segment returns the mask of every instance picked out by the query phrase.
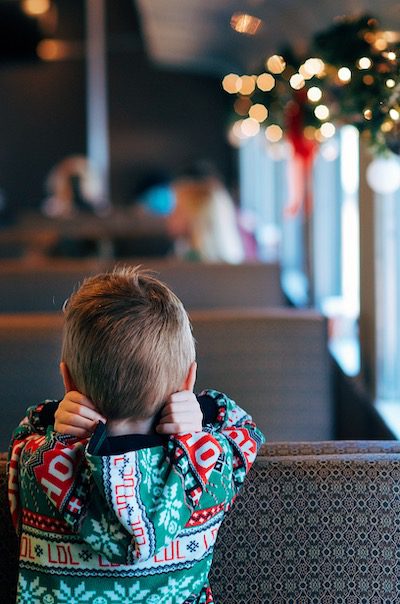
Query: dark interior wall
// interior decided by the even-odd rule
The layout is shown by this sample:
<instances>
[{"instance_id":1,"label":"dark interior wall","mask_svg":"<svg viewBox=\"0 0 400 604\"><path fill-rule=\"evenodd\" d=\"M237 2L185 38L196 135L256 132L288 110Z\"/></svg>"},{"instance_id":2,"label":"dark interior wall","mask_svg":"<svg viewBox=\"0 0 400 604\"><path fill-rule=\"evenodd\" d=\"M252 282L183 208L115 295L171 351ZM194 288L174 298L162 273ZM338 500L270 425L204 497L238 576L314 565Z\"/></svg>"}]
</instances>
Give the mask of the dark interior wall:
<instances>
[{"instance_id":1,"label":"dark interior wall","mask_svg":"<svg viewBox=\"0 0 400 604\"><path fill-rule=\"evenodd\" d=\"M80 61L62 61L64 62L24 64L0 67L0 185L13 209L19 210L25 207L37 207L44 196L44 184L46 176L52 166L66 155L85 152L84 64Z\"/></svg>"},{"instance_id":2,"label":"dark interior wall","mask_svg":"<svg viewBox=\"0 0 400 604\"><path fill-rule=\"evenodd\" d=\"M225 96L217 79L206 76L173 72L153 66L147 59L137 28L137 18L132 0L108 0L109 38L108 72L109 80L109 113L112 195L114 203L124 203L130 199L136 183L142 176L160 169L173 174L193 159L207 158L216 164L226 178L231 176L231 152L225 140L224 122ZM37 207L44 196L44 181L51 167L66 155L85 152L86 144L85 107L85 58L53 62L2 62L0 56L0 187L5 193L13 210ZM55 37L76 41L82 39L84 16L83 1L58 0L59 26Z\"/></svg>"},{"instance_id":3,"label":"dark interior wall","mask_svg":"<svg viewBox=\"0 0 400 604\"><path fill-rule=\"evenodd\" d=\"M151 66L143 53L132 53L130 57L119 55L111 56L109 62L110 143L112 162L112 188L116 199L126 199L138 179L156 169L161 169L173 175L195 159L209 159L226 178L230 178L231 151L226 141L225 128L225 100L219 81L210 77L176 73Z\"/></svg>"}]
</instances>

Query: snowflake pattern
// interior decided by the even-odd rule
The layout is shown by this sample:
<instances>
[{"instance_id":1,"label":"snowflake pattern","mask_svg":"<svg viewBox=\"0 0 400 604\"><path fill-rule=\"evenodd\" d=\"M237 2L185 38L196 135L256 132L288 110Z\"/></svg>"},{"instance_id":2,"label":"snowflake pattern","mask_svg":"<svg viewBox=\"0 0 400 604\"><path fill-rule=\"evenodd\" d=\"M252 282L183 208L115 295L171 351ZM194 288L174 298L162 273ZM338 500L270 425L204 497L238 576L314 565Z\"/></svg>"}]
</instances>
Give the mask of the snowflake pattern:
<instances>
[{"instance_id":1,"label":"snowflake pattern","mask_svg":"<svg viewBox=\"0 0 400 604\"><path fill-rule=\"evenodd\" d=\"M140 584L138 580L137 582L132 585L128 587L123 586L116 582L114 584L114 591L108 590L104 592L110 599L110 602L116 602L119 604L129 604L137 602L143 602L145 597L151 592L147 589L140 589Z\"/></svg>"},{"instance_id":2,"label":"snowflake pattern","mask_svg":"<svg viewBox=\"0 0 400 604\"><path fill-rule=\"evenodd\" d=\"M100 521L93 519L91 520L92 532L86 538L87 543L93 547L97 551L103 552L105 556L111 558L115 555L121 555L122 553L121 549L115 541L121 541L124 537L119 528L119 525L113 524L108 522L106 517L103 514Z\"/></svg>"},{"instance_id":3,"label":"snowflake pattern","mask_svg":"<svg viewBox=\"0 0 400 604\"><path fill-rule=\"evenodd\" d=\"M198 549L199 545L199 544L197 541L193 540L189 542L190 543L186 545L186 549L191 552L193 553Z\"/></svg>"},{"instance_id":4,"label":"snowflake pattern","mask_svg":"<svg viewBox=\"0 0 400 604\"><path fill-rule=\"evenodd\" d=\"M85 549L80 552L79 553L79 558L84 561L87 562L92 559L92 554L89 550Z\"/></svg>"},{"instance_id":5,"label":"snowflake pattern","mask_svg":"<svg viewBox=\"0 0 400 604\"><path fill-rule=\"evenodd\" d=\"M163 509L159 518L158 526L163 526L171 535L176 531L177 525L176 521L180 520L180 514L179 510L183 507L183 502L177 499L177 491L178 485L176 483L171 486L166 486L163 491L164 498L163 501Z\"/></svg>"},{"instance_id":6,"label":"snowflake pattern","mask_svg":"<svg viewBox=\"0 0 400 604\"><path fill-rule=\"evenodd\" d=\"M37 543L34 549L34 550L37 556L40 557L42 556L44 552L43 553L43 548L38 544Z\"/></svg>"},{"instance_id":7,"label":"snowflake pattern","mask_svg":"<svg viewBox=\"0 0 400 604\"><path fill-rule=\"evenodd\" d=\"M41 604L41 596L48 590L44 587L40 587L39 583L39 579L37 576L33 581L29 582L21 575L20 576L18 586L18 600L19 604Z\"/></svg>"},{"instance_id":8,"label":"snowflake pattern","mask_svg":"<svg viewBox=\"0 0 400 604\"><path fill-rule=\"evenodd\" d=\"M74 604L81 604L88 603L96 594L96 592L91 590L87 590L84 582L81 582L78 586L74 588L68 586L65 582L61 580L60 583L60 589L54 590L53 592L58 599L57 601L59 604L63 603Z\"/></svg>"}]
</instances>

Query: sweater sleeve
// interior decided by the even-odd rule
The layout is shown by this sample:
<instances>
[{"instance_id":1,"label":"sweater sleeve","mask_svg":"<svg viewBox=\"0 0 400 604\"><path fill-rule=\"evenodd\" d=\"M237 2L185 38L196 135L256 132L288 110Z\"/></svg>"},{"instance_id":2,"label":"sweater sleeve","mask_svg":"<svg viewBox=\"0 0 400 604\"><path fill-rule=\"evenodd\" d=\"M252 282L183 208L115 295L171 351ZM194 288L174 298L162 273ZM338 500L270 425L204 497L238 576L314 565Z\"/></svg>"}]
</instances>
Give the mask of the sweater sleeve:
<instances>
[{"instance_id":1,"label":"sweater sleeve","mask_svg":"<svg viewBox=\"0 0 400 604\"><path fill-rule=\"evenodd\" d=\"M233 498L235 497L243 484L246 476L254 461L261 445L265 442L265 438L261 431L257 428L251 416L231 399L227 395L217 391L209 389L202 392L198 397L200 404L205 406L209 409L213 403L215 407L215 417L203 429L216 437L221 436L227 441L233 456L232 469Z\"/></svg>"}]
</instances>

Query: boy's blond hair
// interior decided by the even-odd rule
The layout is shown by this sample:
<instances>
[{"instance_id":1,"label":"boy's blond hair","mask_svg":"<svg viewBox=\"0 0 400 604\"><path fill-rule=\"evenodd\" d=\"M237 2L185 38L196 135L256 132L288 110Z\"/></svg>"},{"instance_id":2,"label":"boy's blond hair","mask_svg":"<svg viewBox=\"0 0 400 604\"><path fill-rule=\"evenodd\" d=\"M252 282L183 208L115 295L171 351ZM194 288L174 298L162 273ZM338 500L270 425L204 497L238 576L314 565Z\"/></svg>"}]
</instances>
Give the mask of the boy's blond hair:
<instances>
[{"instance_id":1,"label":"boy's blond hair","mask_svg":"<svg viewBox=\"0 0 400 604\"><path fill-rule=\"evenodd\" d=\"M67 365L74 384L78 390L92 399L98 411L109 419L147 419L156 413L170 394L180 389L195 358L195 348L190 324L186 311L178 298L168 287L139 266L115 270L86 279L79 289L71 296L66 305L62 353L62 359Z\"/></svg>"}]
</instances>

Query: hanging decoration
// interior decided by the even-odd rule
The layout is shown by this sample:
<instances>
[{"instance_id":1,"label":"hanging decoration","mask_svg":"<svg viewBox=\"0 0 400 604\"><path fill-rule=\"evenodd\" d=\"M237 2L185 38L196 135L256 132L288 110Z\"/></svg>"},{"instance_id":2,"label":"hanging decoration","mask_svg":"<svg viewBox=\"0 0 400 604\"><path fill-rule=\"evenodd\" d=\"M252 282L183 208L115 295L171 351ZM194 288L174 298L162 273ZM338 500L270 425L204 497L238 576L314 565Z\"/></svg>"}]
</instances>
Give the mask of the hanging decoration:
<instances>
[{"instance_id":1,"label":"hanging decoration","mask_svg":"<svg viewBox=\"0 0 400 604\"><path fill-rule=\"evenodd\" d=\"M366 15L356 18L339 18L329 29L316 35L310 44L310 50L307 56L297 57L290 48L265 59L264 68L259 74L246 75L229 74L222 80L225 91L235 96L234 108L235 118L231 131L231 141L254 136L263 128L268 142L279 142L283 137L290 142L295 157L303 163L304 170L308 170L318 144L334 136L337 125L353 124L376 154L389 150L400 155L400 38L397 32L382 31L376 18Z\"/></svg>"}]
</instances>

